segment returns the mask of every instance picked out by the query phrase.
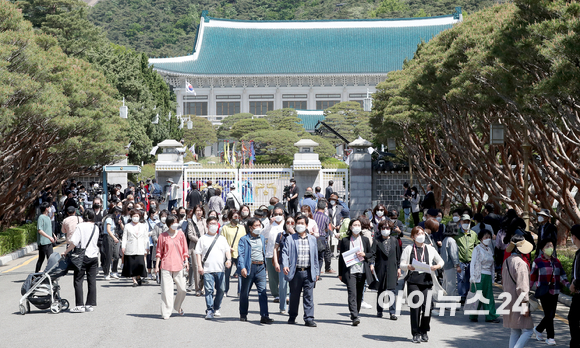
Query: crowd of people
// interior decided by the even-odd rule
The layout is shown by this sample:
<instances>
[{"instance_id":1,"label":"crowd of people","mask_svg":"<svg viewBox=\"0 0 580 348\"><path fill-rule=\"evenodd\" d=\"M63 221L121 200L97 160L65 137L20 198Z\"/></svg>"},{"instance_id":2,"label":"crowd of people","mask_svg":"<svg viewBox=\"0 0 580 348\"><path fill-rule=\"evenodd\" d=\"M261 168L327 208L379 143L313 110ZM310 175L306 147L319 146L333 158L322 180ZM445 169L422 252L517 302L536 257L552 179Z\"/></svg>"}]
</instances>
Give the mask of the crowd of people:
<instances>
[{"instance_id":1,"label":"crowd of people","mask_svg":"<svg viewBox=\"0 0 580 348\"><path fill-rule=\"evenodd\" d=\"M299 191L293 179L289 197L296 202L286 206L275 197L271 198L269 206L261 206L253 212L234 192L223 202L219 188L200 192L194 184L187 198L188 206L160 210L160 198L151 194L156 188L152 184L124 192L117 188L106 210L98 196L93 199L91 208L64 204L67 216L61 224L68 246L64 255L79 247L86 250L82 269L74 271L75 305L72 312L90 312L97 305L96 280L99 263L106 280L123 278L131 279L134 287L157 281L161 286L161 316L167 320L174 310L184 316L182 305L187 293L205 297L207 320L219 317L223 296L239 296L239 320L248 321L250 289L255 285L258 294L261 324L271 324L268 298L278 305L280 313L288 315L288 323L295 324L301 298L305 326L316 327L314 312L314 287L322 274L335 274L347 289L346 303L353 326L360 325L360 308L373 308L364 300L367 289L377 290L376 315L383 318L383 310L389 310L389 319L397 321L396 300L384 305L379 295L402 284L408 299L418 293L429 299L428 293L442 291L449 298L456 298L459 306L486 310L484 321L491 323L502 323L494 305L493 284L498 283L515 299L522 297L521 311L511 310L515 303L508 304L509 314L503 314L503 325L511 330L509 348L523 348L532 335L550 345L555 345L554 320L560 291L566 286L573 295L569 318L572 347L579 347L580 297L577 291L580 262L577 251L572 273L567 276L557 256L557 230L550 220L550 210L544 209L538 213L537 239L527 230L525 221L511 208L502 215L489 203L480 214L464 206L454 210L448 223L443 223L443 212L437 208L431 185L422 201L417 198L418 189L404 184L403 222L399 218L399 212L380 203L352 219L348 206L332 188L332 181L322 196L320 188L307 188L302 199L298 198ZM57 237L49 215L54 214L51 195L39 207L41 213L38 219L39 251L38 272L44 259L52 253L52 246ZM410 307L411 340L416 343L428 342L432 306L424 300L423 305ZM533 287L544 312L544 318L535 327L530 314L530 291ZM580 224L570 229L572 243L580 249ZM87 300L83 300L83 279L86 273L88 286ZM407 230L412 243L403 248L403 239ZM332 258L338 258L338 272L331 268ZM237 287L231 292L230 286L237 277ZM480 318L470 314L469 320L475 322ZM478 292L484 298L473 302ZM73 186L64 191L69 196ZM422 211L424 221L418 221Z\"/></svg>"}]
</instances>

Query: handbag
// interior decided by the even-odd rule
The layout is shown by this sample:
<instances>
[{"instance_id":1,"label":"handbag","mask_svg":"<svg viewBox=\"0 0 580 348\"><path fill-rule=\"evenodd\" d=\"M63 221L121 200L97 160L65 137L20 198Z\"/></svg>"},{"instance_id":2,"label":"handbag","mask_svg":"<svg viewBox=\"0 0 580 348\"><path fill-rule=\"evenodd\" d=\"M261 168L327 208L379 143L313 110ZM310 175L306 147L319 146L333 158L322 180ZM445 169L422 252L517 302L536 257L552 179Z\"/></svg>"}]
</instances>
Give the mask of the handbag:
<instances>
[{"instance_id":1,"label":"handbag","mask_svg":"<svg viewBox=\"0 0 580 348\"><path fill-rule=\"evenodd\" d=\"M96 226L97 225L95 225L92 232L90 237L89 240L85 246L85 248L79 247L75 247L69 254L68 259L69 257L69 263L71 269L72 267L72 270L80 271L82 268L86 251L86 248L90 243L92 239L95 232Z\"/></svg>"},{"instance_id":2,"label":"handbag","mask_svg":"<svg viewBox=\"0 0 580 348\"><path fill-rule=\"evenodd\" d=\"M319 254L325 251L326 249L326 245L325 238L327 237L318 237L317 240L317 246L318 252Z\"/></svg>"},{"instance_id":3,"label":"handbag","mask_svg":"<svg viewBox=\"0 0 580 348\"><path fill-rule=\"evenodd\" d=\"M471 299L475 297L477 290L477 289L474 285L476 284L471 283L470 286L470 290L467 296L464 306L464 311L474 311L478 310L479 306L479 299L477 299L472 302ZM476 291L474 292L471 290L475 289Z\"/></svg>"},{"instance_id":4,"label":"handbag","mask_svg":"<svg viewBox=\"0 0 580 348\"><path fill-rule=\"evenodd\" d=\"M528 296L528 306L529 312L533 312L538 310L540 307L539 303L536 297L530 292ZM509 265L506 263L507 270L510 277L514 284L517 284L510 272Z\"/></svg>"}]
</instances>

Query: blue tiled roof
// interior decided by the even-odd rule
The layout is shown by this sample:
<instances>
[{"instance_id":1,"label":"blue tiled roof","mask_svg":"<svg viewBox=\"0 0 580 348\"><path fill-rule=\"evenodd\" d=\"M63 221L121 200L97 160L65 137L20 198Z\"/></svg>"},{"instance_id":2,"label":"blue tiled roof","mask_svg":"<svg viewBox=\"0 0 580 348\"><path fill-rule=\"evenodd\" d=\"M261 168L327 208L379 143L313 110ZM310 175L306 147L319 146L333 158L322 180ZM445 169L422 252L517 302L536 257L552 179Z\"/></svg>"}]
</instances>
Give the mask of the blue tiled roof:
<instances>
[{"instance_id":1,"label":"blue tiled roof","mask_svg":"<svg viewBox=\"0 0 580 348\"><path fill-rule=\"evenodd\" d=\"M413 19L405 22L403 27L375 27L317 28L305 29L291 28L279 29L236 27L205 26L202 36L197 38L201 43L197 50L198 57L193 61L193 55L181 61L173 61L162 59L151 61L155 68L170 72L197 75L231 75L306 74L337 74L386 73L390 71L401 69L405 58L411 59L420 41L427 41L440 32L449 28L452 24L421 26L414 25L419 19Z\"/></svg>"},{"instance_id":2,"label":"blue tiled roof","mask_svg":"<svg viewBox=\"0 0 580 348\"><path fill-rule=\"evenodd\" d=\"M323 121L325 118L323 111L321 110L319 114L302 114L299 109L298 111L297 109L297 117L301 120L300 124L302 124L305 130L308 131L314 131L316 125L318 121ZM309 112L313 112L310 109Z\"/></svg>"}]
</instances>

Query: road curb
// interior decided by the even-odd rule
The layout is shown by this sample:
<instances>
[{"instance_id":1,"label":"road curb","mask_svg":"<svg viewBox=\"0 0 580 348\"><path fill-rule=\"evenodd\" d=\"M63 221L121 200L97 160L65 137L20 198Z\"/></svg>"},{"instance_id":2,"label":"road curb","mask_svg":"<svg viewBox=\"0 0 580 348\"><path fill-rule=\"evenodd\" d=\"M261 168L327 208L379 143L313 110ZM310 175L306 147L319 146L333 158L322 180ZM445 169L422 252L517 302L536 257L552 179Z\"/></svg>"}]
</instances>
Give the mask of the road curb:
<instances>
[{"instance_id":1,"label":"road curb","mask_svg":"<svg viewBox=\"0 0 580 348\"><path fill-rule=\"evenodd\" d=\"M38 249L37 243L35 242L33 243L28 245L14 252L5 255L1 257L0 258L0 266L4 266L6 265L10 262L19 258L21 258Z\"/></svg>"}]
</instances>

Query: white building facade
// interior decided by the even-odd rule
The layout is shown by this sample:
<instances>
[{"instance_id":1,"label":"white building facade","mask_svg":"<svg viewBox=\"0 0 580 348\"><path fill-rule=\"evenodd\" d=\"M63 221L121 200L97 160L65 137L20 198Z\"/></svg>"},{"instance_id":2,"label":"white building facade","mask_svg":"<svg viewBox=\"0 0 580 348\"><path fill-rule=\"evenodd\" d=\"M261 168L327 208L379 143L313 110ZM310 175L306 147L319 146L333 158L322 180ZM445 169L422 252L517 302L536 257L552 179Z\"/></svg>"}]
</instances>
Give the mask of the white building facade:
<instances>
[{"instance_id":1,"label":"white building facade","mask_svg":"<svg viewBox=\"0 0 580 348\"><path fill-rule=\"evenodd\" d=\"M265 115L267 111L285 108L293 108L299 110L323 110L345 100L362 103L368 92L375 93L377 84L385 80L389 71L401 69L405 59L411 59L420 41L426 41L461 20L461 8L454 15L412 19L288 21L245 21L209 18L205 10L202 15L193 53L184 57L162 58L152 58L148 61L173 87L178 100L177 114L207 117L213 124L220 124L224 117L238 113L250 113L256 115ZM187 91L190 84L195 92Z\"/></svg>"}]
</instances>

